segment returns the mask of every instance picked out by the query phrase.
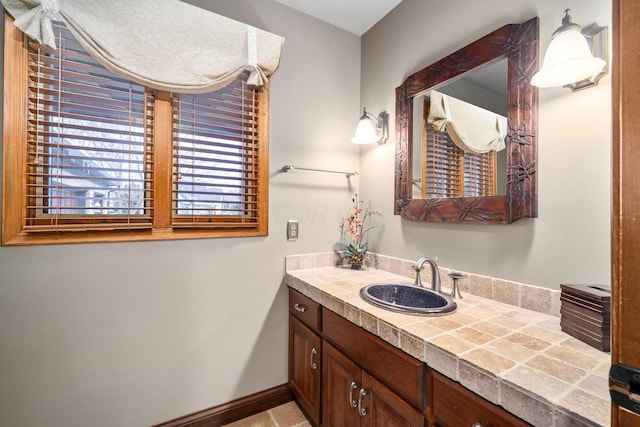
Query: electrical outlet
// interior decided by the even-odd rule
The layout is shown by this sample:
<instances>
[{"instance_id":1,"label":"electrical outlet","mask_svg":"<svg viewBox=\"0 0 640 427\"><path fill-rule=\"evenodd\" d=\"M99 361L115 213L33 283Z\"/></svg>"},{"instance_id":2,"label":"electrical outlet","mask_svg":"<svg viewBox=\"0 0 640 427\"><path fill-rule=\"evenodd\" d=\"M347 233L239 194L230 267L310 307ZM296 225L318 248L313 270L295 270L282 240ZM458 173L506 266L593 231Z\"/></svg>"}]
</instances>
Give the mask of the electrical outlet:
<instances>
[{"instance_id":1,"label":"electrical outlet","mask_svg":"<svg viewBox=\"0 0 640 427\"><path fill-rule=\"evenodd\" d=\"M297 240L299 235L299 224L298 220L288 220L287 223L287 240L291 241L292 240Z\"/></svg>"}]
</instances>

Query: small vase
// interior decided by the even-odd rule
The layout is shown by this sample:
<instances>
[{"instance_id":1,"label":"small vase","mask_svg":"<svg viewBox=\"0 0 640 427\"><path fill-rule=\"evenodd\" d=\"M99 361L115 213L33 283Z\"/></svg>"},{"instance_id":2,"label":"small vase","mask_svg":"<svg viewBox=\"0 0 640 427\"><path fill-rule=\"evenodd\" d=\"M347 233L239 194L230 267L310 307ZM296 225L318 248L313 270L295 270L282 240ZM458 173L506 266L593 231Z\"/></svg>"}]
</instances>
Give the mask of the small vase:
<instances>
[{"instance_id":1,"label":"small vase","mask_svg":"<svg viewBox=\"0 0 640 427\"><path fill-rule=\"evenodd\" d=\"M362 263L352 263L354 264L350 264L350 268L356 270L360 270L362 267Z\"/></svg>"}]
</instances>

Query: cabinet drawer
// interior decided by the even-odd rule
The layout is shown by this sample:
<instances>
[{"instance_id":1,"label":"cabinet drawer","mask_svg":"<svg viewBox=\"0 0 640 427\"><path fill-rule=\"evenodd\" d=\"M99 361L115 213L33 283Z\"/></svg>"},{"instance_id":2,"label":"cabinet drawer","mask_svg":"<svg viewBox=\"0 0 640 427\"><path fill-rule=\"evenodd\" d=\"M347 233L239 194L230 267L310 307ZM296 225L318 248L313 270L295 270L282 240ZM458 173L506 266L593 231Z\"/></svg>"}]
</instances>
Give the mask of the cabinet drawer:
<instances>
[{"instance_id":1,"label":"cabinet drawer","mask_svg":"<svg viewBox=\"0 0 640 427\"><path fill-rule=\"evenodd\" d=\"M322 327L325 338L333 343L361 367L370 372L383 383L397 394L417 408L423 410L426 406L426 365L422 362L401 351L374 335L330 311L323 308L322 321Z\"/></svg>"},{"instance_id":2,"label":"cabinet drawer","mask_svg":"<svg viewBox=\"0 0 640 427\"><path fill-rule=\"evenodd\" d=\"M449 427L480 425L484 427L525 427L530 425L513 415L463 387L459 384L436 372L432 371L432 387L430 395L432 396L432 411L438 426Z\"/></svg>"},{"instance_id":3,"label":"cabinet drawer","mask_svg":"<svg viewBox=\"0 0 640 427\"><path fill-rule=\"evenodd\" d=\"M320 328L320 319L321 307L319 304L295 290L290 288L289 291L289 310L292 314L315 332L319 332Z\"/></svg>"}]
</instances>

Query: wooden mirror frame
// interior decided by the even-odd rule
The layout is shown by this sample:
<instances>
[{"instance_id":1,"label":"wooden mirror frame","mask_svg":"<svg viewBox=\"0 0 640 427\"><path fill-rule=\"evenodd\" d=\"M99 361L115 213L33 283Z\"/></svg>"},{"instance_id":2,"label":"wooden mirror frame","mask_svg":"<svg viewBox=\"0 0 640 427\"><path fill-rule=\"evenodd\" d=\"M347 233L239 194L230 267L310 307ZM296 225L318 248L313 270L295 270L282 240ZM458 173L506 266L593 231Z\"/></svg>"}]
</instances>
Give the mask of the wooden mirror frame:
<instances>
[{"instance_id":1,"label":"wooden mirror frame","mask_svg":"<svg viewBox=\"0 0 640 427\"><path fill-rule=\"evenodd\" d=\"M530 84L531 76L538 70L538 47L539 21L537 17L521 24L508 24L435 63L411 75L396 90L396 125L395 198L394 213L407 220L454 223L506 224L522 218L537 218L537 192L536 188L537 172L537 124L538 90ZM507 166L506 195L467 197L412 199L413 100L416 95L430 88L434 88L475 69L494 62L504 57L508 58L508 104L507 109L508 131L506 140Z\"/></svg>"}]
</instances>

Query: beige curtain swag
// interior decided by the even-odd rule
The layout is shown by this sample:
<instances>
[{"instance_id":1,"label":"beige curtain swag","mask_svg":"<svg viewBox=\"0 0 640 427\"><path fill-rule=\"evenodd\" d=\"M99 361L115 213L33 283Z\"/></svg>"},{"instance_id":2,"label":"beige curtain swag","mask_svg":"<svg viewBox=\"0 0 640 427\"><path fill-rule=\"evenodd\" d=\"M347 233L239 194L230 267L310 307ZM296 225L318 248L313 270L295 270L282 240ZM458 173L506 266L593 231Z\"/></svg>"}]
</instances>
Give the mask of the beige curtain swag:
<instances>
[{"instance_id":1,"label":"beige curtain swag","mask_svg":"<svg viewBox=\"0 0 640 427\"><path fill-rule=\"evenodd\" d=\"M182 93L201 93L214 91L232 82L245 70L250 70L249 84L264 85L278 67L284 38L177 0L1 0L2 4L15 20L15 25L39 43L55 48L55 36L51 24L52 19L64 22L88 53L108 69L126 78L151 88Z\"/></svg>"},{"instance_id":2,"label":"beige curtain swag","mask_svg":"<svg viewBox=\"0 0 640 427\"><path fill-rule=\"evenodd\" d=\"M479 154L494 151L499 151L505 148L505 139L507 132L507 118L500 115L433 90L430 95L430 110L427 121L438 131L447 131L453 142L460 148L466 152Z\"/></svg>"}]
</instances>

